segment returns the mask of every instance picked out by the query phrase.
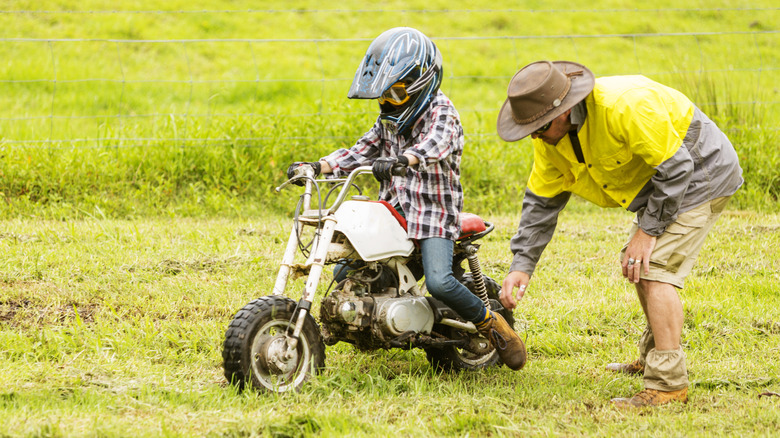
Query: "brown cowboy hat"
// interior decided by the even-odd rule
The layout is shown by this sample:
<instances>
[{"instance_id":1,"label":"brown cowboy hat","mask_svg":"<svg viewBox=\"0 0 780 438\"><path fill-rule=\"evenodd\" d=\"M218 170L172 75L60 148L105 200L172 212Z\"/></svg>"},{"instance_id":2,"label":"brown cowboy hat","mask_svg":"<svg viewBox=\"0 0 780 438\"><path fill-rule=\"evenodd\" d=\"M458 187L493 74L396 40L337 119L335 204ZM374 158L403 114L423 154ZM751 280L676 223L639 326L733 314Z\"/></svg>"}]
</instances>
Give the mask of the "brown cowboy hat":
<instances>
[{"instance_id":1,"label":"brown cowboy hat","mask_svg":"<svg viewBox=\"0 0 780 438\"><path fill-rule=\"evenodd\" d=\"M584 66L573 62L563 61L537 61L524 67L513 76L508 87L508 96L499 113L497 128L499 136L506 141L517 141L533 133L583 100L594 88L595 78L592 72Z\"/></svg>"}]
</instances>

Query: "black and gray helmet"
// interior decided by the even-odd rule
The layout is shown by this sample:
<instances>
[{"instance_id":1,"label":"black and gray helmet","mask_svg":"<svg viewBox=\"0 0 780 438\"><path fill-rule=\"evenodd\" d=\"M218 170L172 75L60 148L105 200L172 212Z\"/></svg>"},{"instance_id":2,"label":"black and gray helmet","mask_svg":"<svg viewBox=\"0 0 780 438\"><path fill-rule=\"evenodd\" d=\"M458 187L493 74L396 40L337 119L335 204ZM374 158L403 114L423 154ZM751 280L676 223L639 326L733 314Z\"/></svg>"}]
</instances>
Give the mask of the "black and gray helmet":
<instances>
[{"instance_id":1,"label":"black and gray helmet","mask_svg":"<svg viewBox=\"0 0 780 438\"><path fill-rule=\"evenodd\" d=\"M410 99L399 107L388 103L380 104L380 117L383 123L395 132L404 133L413 125L417 118L427 107L433 95L438 91L442 78L442 57L434 43L426 36L415 28L401 27L385 31L371 43L358 69L348 94L349 99L378 99L397 82L403 82Z\"/></svg>"}]
</instances>

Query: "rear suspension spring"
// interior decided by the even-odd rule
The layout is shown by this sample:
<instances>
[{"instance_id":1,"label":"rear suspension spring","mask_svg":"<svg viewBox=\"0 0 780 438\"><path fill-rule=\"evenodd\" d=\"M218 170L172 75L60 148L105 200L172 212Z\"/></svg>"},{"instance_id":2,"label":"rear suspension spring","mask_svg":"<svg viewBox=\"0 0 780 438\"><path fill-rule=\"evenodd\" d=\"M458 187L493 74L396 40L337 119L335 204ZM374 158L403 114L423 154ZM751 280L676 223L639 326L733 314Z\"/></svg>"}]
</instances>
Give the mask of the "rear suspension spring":
<instances>
[{"instance_id":1,"label":"rear suspension spring","mask_svg":"<svg viewBox=\"0 0 780 438\"><path fill-rule=\"evenodd\" d=\"M477 248L471 245L468 249L470 254L467 258L470 270L472 274L477 296L481 299L489 310L490 305L486 287L483 276L481 272L480 262L476 253Z\"/></svg>"}]
</instances>

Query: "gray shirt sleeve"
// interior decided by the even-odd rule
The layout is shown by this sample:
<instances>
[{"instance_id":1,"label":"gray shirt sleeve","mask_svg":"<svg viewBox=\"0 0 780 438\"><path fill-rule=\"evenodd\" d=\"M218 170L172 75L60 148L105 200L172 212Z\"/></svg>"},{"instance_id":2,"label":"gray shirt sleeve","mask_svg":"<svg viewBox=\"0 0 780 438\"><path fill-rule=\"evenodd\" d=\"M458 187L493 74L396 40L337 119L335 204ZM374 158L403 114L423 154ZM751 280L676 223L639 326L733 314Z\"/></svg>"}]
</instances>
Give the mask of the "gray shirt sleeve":
<instances>
[{"instance_id":1,"label":"gray shirt sleeve","mask_svg":"<svg viewBox=\"0 0 780 438\"><path fill-rule=\"evenodd\" d=\"M552 198L548 198L536 195L526 188L522 209L520 222L517 232L510 242L510 249L513 254L513 260L510 267L510 271L520 271L532 276L536 265L543 251L553 236L557 223L559 213L565 207L571 196L571 192L564 192Z\"/></svg>"},{"instance_id":2,"label":"gray shirt sleeve","mask_svg":"<svg viewBox=\"0 0 780 438\"><path fill-rule=\"evenodd\" d=\"M733 195L743 182L737 154L732 144L723 132L704 114L696 107L694 116L681 146L673 156L656 167L656 173L632 202L628 209L638 214L640 228L650 235L657 236L663 233L668 225L676 220L677 216L707 201L721 197Z\"/></svg>"},{"instance_id":3,"label":"gray shirt sleeve","mask_svg":"<svg viewBox=\"0 0 780 438\"><path fill-rule=\"evenodd\" d=\"M665 231L666 227L676 219L694 171L694 163L688 150L685 146L681 146L674 155L656 167L656 173L651 179L653 190L648 198L646 208L638 218L640 228L651 236L659 236Z\"/></svg>"}]
</instances>

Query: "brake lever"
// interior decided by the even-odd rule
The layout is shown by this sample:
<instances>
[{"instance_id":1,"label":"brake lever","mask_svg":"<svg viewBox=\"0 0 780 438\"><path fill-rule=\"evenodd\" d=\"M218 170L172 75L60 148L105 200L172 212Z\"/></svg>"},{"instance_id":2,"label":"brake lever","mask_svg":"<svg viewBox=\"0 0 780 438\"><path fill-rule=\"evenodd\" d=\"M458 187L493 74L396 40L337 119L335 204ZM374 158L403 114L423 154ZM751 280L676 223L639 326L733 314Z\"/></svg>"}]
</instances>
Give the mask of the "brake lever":
<instances>
[{"instance_id":1,"label":"brake lever","mask_svg":"<svg viewBox=\"0 0 780 438\"><path fill-rule=\"evenodd\" d=\"M280 192L284 188L294 182L303 179L309 179L314 181L314 177L310 175L314 175L312 168L308 165L302 165L295 169L295 173L293 177L289 179L276 188L276 192Z\"/></svg>"},{"instance_id":2,"label":"brake lever","mask_svg":"<svg viewBox=\"0 0 780 438\"><path fill-rule=\"evenodd\" d=\"M276 193L277 192L280 192L282 189L291 184L293 180L297 179L301 179L299 178L292 178L294 179L290 179L284 182L279 186L275 188Z\"/></svg>"}]
</instances>

